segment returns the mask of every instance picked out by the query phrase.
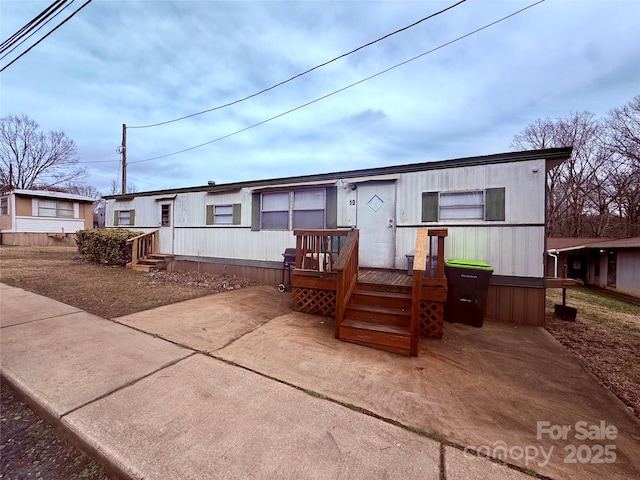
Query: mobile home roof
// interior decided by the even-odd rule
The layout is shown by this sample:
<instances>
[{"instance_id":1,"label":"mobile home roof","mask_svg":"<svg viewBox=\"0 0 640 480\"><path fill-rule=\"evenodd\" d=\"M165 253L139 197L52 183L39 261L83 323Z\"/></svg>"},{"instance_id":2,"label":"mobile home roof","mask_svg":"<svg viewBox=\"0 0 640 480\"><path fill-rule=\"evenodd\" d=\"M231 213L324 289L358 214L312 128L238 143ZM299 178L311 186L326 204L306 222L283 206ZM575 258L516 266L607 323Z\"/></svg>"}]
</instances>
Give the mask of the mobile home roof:
<instances>
[{"instance_id":1,"label":"mobile home roof","mask_svg":"<svg viewBox=\"0 0 640 480\"><path fill-rule=\"evenodd\" d=\"M262 187L289 184L301 184L356 177L370 177L442 169L481 165L507 163L544 159L547 163L547 169L555 167L571 156L572 147L556 148L504 153L447 160L400 165L347 171L309 175L219 184L214 183L201 186L180 188L104 196L105 199L118 199L124 197L134 197L196 192L217 192L250 187Z\"/></svg>"}]
</instances>

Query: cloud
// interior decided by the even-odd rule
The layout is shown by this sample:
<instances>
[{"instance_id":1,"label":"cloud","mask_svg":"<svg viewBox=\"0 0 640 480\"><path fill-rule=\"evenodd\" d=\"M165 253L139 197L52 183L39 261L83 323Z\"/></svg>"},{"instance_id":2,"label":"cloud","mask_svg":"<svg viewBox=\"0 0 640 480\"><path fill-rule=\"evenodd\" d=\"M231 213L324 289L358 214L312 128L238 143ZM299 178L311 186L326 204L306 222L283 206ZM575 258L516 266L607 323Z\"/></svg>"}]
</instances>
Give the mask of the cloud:
<instances>
[{"instance_id":1,"label":"cloud","mask_svg":"<svg viewBox=\"0 0 640 480\"><path fill-rule=\"evenodd\" d=\"M640 92L640 22L635 1L548 1L490 28L325 99L241 133L234 133L296 108L426 52L527 5L525 1L500 2L479 0L470 2L247 101L178 122L151 128L127 130L128 176L142 190L200 185L214 179L219 183L344 170L493 153L509 150L512 137L537 118L564 116L571 111L591 110L598 116L624 104ZM0 75L2 113L26 113L48 130L63 130L76 141L82 161L109 162L88 164L91 184L104 191L118 177L120 169L116 147L121 143L122 123L132 127L166 121L234 101L271 86L446 7L454 2L410 1L306 1L228 2L210 1L105 1L93 3ZM3 32L14 32L44 8L43 2L4 2L0 26ZM206 143L224 136L229 137L181 154L150 161L138 162Z\"/></svg>"}]
</instances>

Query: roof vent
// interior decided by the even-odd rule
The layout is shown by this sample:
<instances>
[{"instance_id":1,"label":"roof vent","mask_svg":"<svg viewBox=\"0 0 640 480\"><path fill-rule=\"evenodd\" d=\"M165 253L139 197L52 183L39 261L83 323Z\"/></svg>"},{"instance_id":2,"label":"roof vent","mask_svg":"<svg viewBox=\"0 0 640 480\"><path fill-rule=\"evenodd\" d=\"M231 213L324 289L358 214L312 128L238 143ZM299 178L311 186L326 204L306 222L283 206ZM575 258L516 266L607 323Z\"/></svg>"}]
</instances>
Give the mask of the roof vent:
<instances>
[{"instance_id":1,"label":"roof vent","mask_svg":"<svg viewBox=\"0 0 640 480\"><path fill-rule=\"evenodd\" d=\"M208 185L211 186L215 186L216 184L216 182L211 180L209 182L208 180Z\"/></svg>"}]
</instances>

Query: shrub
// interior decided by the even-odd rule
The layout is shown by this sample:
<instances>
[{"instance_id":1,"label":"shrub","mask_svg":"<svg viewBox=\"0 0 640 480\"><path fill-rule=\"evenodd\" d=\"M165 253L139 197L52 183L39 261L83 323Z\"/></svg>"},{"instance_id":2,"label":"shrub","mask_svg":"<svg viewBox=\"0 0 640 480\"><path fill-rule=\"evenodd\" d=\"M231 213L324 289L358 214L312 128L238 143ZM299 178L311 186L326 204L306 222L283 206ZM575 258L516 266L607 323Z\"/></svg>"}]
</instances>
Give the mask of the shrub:
<instances>
[{"instance_id":1,"label":"shrub","mask_svg":"<svg viewBox=\"0 0 640 480\"><path fill-rule=\"evenodd\" d=\"M131 246L126 244L126 240L144 233L140 231L135 231L120 228L116 229L96 229L80 230L76 232L76 242L79 252L89 262L111 265L124 265L131 261Z\"/></svg>"}]
</instances>

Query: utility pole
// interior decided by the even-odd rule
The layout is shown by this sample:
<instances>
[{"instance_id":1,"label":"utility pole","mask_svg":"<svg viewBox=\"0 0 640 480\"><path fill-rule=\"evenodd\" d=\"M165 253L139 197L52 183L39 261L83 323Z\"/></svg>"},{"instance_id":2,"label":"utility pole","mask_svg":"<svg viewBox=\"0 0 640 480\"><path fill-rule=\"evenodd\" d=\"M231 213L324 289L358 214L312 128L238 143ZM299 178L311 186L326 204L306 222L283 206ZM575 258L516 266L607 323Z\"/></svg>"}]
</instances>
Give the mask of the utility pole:
<instances>
[{"instance_id":1,"label":"utility pole","mask_svg":"<svg viewBox=\"0 0 640 480\"><path fill-rule=\"evenodd\" d=\"M121 147L122 161L122 189L121 193L124 194L126 193L126 170L127 166L126 159L126 124L123 124L122 129L122 143Z\"/></svg>"}]
</instances>

